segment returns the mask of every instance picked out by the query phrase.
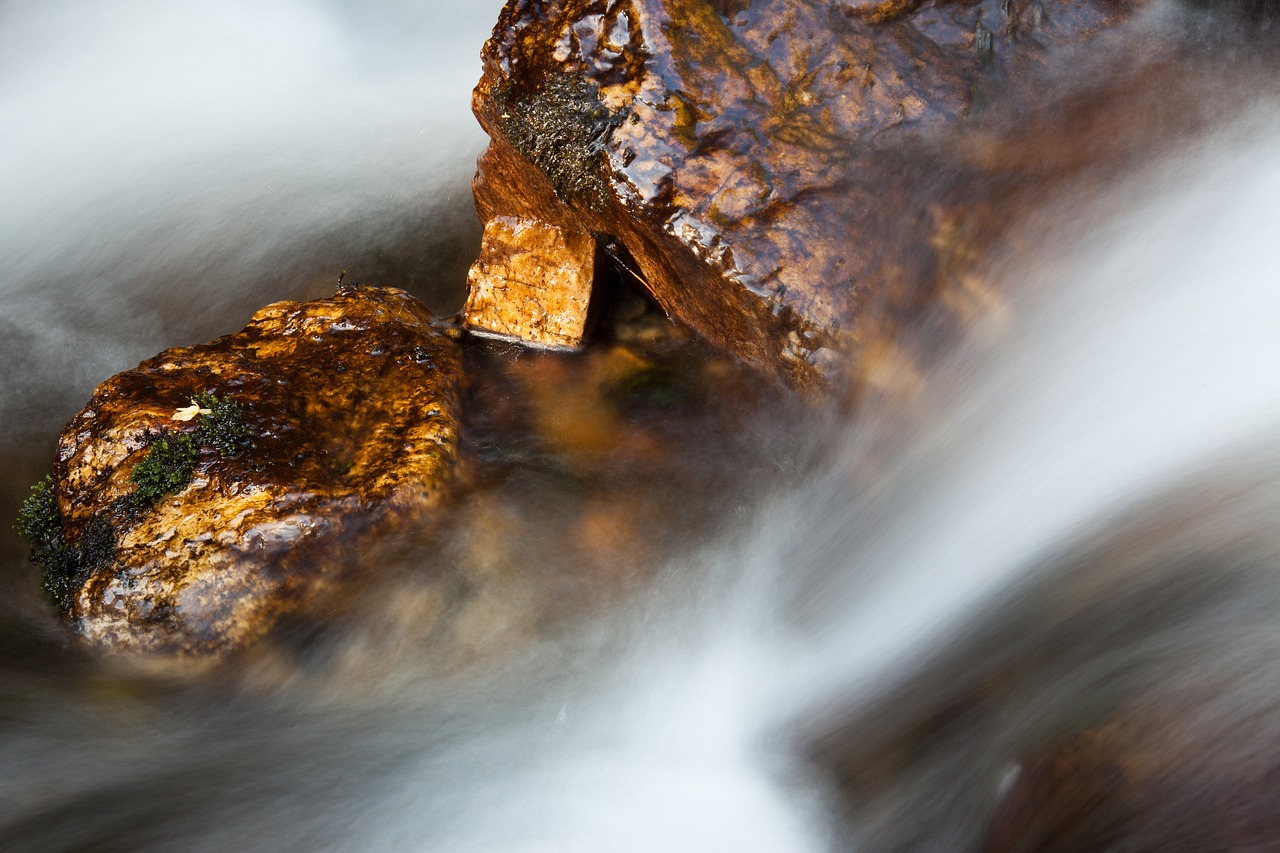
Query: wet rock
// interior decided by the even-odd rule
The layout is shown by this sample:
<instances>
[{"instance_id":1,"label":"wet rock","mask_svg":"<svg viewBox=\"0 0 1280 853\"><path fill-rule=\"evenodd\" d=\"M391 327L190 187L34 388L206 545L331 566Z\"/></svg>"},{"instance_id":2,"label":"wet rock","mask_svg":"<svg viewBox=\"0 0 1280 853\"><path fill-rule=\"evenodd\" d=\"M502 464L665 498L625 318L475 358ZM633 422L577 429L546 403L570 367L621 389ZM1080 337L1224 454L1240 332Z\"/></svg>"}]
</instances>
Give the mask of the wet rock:
<instances>
[{"instance_id":1,"label":"wet rock","mask_svg":"<svg viewBox=\"0 0 1280 853\"><path fill-rule=\"evenodd\" d=\"M458 346L419 302L401 290L347 287L328 299L271 304L257 313L243 330L202 345L170 349L103 383L61 435L51 488L62 530L44 549L63 558L46 563L46 588L62 599L70 625L89 642L118 649L202 654L229 651L263 634L285 614L306 614L335 589L345 554L379 534L431 517L449 493L456 463L461 372Z\"/></svg>"},{"instance_id":2,"label":"wet rock","mask_svg":"<svg viewBox=\"0 0 1280 853\"><path fill-rule=\"evenodd\" d=\"M509 667L477 664L561 642L579 643L584 624L627 625L674 562L694 573L705 569L688 564L689 555L734 530L765 489L790 487L806 469L808 437L820 435L812 409L789 397L780 406L773 384L669 322L650 302L605 291L594 343L580 351L532 350L498 341L469 341L465 348L468 479L443 517L377 557L377 575L359 583L341 609L320 626L254 645L251 655L260 684L305 683L340 702L358 701L377 678L403 684L406 669L429 670L433 690L450 678L488 677Z\"/></svg>"},{"instance_id":3,"label":"wet rock","mask_svg":"<svg viewBox=\"0 0 1280 853\"><path fill-rule=\"evenodd\" d=\"M1142 814L1141 799L1161 765L1186 759L1177 755L1174 744L1165 742L1154 752L1141 736L1143 727L1136 727L1129 723L1112 723L1078 733L1026 760L1010 771L1011 781L983 847L985 851L1101 850L1122 840Z\"/></svg>"},{"instance_id":4,"label":"wet rock","mask_svg":"<svg viewBox=\"0 0 1280 853\"><path fill-rule=\"evenodd\" d=\"M616 239L665 311L701 336L800 389L823 388L844 369L843 353L860 351L884 333L885 319L920 298L932 280L898 274L912 251L932 256L934 267L945 264L931 230L917 230L905 253L898 232L920 187L932 181L894 158L902 148L958 125L997 85L1031 74L1056 48L1094 36L1141 5L1127 0L831 3L826 0L570 0L536 3L514 1L508 3L483 54L485 73L475 92L474 111L493 141L481 158L474 186L480 218L515 216Z\"/></svg>"},{"instance_id":5,"label":"wet rock","mask_svg":"<svg viewBox=\"0 0 1280 853\"><path fill-rule=\"evenodd\" d=\"M1231 721L1233 728L1211 719L1189 719L1177 713L1149 708L1116 716L1098 726L1075 733L1021 761L979 849L985 853L1089 853L1112 850L1274 850L1280 821L1275 795L1280 792L1280 755L1273 721L1247 717Z\"/></svg>"},{"instance_id":6,"label":"wet rock","mask_svg":"<svg viewBox=\"0 0 1280 853\"><path fill-rule=\"evenodd\" d=\"M497 216L486 223L481 254L468 275L469 295L463 314L464 326L482 336L523 342L540 348L573 349L581 345L586 328L595 271L596 242L590 235L570 232L538 221L527 221Z\"/></svg>"}]
</instances>

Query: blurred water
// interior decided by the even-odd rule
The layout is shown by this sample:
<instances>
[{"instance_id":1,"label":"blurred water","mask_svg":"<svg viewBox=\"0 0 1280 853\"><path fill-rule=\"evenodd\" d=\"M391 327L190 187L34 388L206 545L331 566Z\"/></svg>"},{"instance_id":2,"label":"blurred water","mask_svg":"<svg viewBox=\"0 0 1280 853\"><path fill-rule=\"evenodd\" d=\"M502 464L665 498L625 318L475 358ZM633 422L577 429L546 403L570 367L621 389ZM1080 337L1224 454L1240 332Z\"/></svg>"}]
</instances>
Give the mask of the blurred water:
<instances>
[{"instance_id":1,"label":"blurred water","mask_svg":"<svg viewBox=\"0 0 1280 853\"><path fill-rule=\"evenodd\" d=\"M529 580L505 580L448 639L466 654L442 654L443 639L416 624L431 602L408 565L319 647L253 656L224 671L158 676L77 654L43 615L19 542L6 543L0 700L0 845L2 850L637 850L965 849L977 836L1022 748L1089 701L1158 683L1177 671L1233 713L1273 711L1259 660L1278 648L1280 463L1280 274L1272 246L1280 194L1280 104L1264 99L1197 142L1164 152L1108 195L1045 210L1031 251L993 256L985 272L1014 294L1007 325L980 329L928 375L918 420L872 407L842 430L803 488L746 504L733 535L677 558L627 607L543 636L507 629L553 597ZM469 91L497 2L7 2L0 4L0 183L6 203L0 210L0 415L6 515L45 467L54 434L100 380L165 347L235 330L263 302L329 293L339 270L412 290L445 311L455 304L476 236L467 183L483 139L469 115ZM901 758L898 731L1009 661L1035 661L997 710ZM884 434L893 435L894 460L881 458Z\"/></svg>"},{"instance_id":2,"label":"blurred water","mask_svg":"<svg viewBox=\"0 0 1280 853\"><path fill-rule=\"evenodd\" d=\"M469 114L469 90L479 75L478 53L501 4L287 2L33 2L10 0L0 7L0 119L6 128L0 163L4 203L0 215L0 316L10 369L0 375L0 413L8 440L29 441L59 428L99 380L165 347L232 331L266 301L324 294L344 268L354 277L393 279L441 308L457 308L458 276L478 235L468 184L484 137Z\"/></svg>"}]
</instances>

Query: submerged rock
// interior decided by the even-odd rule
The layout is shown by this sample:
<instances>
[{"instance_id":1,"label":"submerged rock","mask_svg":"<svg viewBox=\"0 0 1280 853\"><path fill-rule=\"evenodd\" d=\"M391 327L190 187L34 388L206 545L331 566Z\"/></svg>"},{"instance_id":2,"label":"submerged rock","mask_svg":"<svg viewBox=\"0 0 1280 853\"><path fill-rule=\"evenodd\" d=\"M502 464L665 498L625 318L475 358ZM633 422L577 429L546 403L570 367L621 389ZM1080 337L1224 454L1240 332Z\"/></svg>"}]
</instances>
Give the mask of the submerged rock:
<instances>
[{"instance_id":1,"label":"submerged rock","mask_svg":"<svg viewBox=\"0 0 1280 853\"><path fill-rule=\"evenodd\" d=\"M72 628L93 644L127 650L196 653L225 652L265 633L284 615L306 613L330 592L351 549L375 534L430 517L449 493L457 458L461 363L458 346L418 301L399 289L346 288L326 299L271 304L257 313L243 330L200 346L172 348L103 383L62 434L49 494L60 521L36 546L46 568L45 587L60 600Z\"/></svg>"},{"instance_id":2,"label":"submerged rock","mask_svg":"<svg viewBox=\"0 0 1280 853\"><path fill-rule=\"evenodd\" d=\"M1141 0L980 0L976 2L830 2L823 0L571 0L541 4L511 0L484 49L484 75L475 92L474 110L492 142L479 161L474 189L481 220L511 215L617 241L665 311L707 339L799 389L823 388L844 369L843 354L870 345L894 314L920 298L930 280L900 273L911 251L938 256L935 267L948 263L931 230L917 228L905 254L897 235L918 191L934 178L891 163L902 146L958 124L994 85L1023 77L1056 47L1088 38L1129 14ZM935 224L944 242L951 220L943 214Z\"/></svg>"}]
</instances>

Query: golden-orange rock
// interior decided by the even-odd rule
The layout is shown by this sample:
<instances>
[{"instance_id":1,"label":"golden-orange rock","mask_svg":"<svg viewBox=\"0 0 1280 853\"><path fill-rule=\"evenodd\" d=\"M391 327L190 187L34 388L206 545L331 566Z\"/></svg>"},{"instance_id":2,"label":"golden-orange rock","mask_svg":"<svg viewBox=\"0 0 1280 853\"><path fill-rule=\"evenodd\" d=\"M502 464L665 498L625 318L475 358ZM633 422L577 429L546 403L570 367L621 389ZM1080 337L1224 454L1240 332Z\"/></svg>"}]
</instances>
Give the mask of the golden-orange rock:
<instances>
[{"instance_id":1,"label":"golden-orange rock","mask_svg":"<svg viewBox=\"0 0 1280 853\"><path fill-rule=\"evenodd\" d=\"M461 363L457 345L417 300L400 290L347 287L325 300L274 303L258 312L243 330L202 345L170 349L102 383L60 437L53 487L68 541L74 542L105 521L111 525L114 551L71 591L69 618L74 629L93 644L127 650L206 654L227 651L262 635L285 614L304 613L336 585L345 552L371 534L429 518L449 494L457 457ZM188 419L193 398L206 393L237 404L253 448L228 458L209 446L199 446L190 483L152 503L138 501L134 473L160 434L198 437L202 413Z\"/></svg>"},{"instance_id":2,"label":"golden-orange rock","mask_svg":"<svg viewBox=\"0 0 1280 853\"><path fill-rule=\"evenodd\" d=\"M464 325L473 332L485 336L517 341L544 348L573 349L581 345L585 331L595 273L596 242L590 235L571 231L541 222L496 216L485 225L481 254L468 274L469 293L463 316Z\"/></svg>"},{"instance_id":3,"label":"golden-orange rock","mask_svg":"<svg viewBox=\"0 0 1280 853\"><path fill-rule=\"evenodd\" d=\"M896 154L955 126L990 88L1006 85L1041 65L1055 47L1084 40L1127 16L1142 0L969 0L854 2L819 0L574 0L538 3L511 0L483 51L484 73L474 96L474 110L492 142L479 161L474 191L482 220L515 215L618 241L666 313L712 342L800 389L821 388L845 369L846 358L884 333L885 318L918 301L933 279L900 274L916 253L943 264L920 225L919 192L936 184L925 158L903 167ZM905 254L897 233L905 229L917 236Z\"/></svg>"}]
</instances>

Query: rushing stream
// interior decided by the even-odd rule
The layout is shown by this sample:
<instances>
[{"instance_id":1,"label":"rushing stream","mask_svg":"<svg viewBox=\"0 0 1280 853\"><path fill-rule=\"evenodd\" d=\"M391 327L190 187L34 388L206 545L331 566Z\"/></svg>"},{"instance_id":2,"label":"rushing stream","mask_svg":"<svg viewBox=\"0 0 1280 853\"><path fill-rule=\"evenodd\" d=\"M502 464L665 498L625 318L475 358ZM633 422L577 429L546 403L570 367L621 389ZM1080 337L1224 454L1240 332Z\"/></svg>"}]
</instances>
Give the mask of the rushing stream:
<instances>
[{"instance_id":1,"label":"rushing stream","mask_svg":"<svg viewBox=\"0 0 1280 853\"><path fill-rule=\"evenodd\" d=\"M928 369L907 414L873 395L851 423L767 412L722 463L705 490L653 492L669 512L650 578L592 612L590 594L569 605L554 544L530 541L524 573L495 579L446 633L425 627L437 599L418 564L467 552L466 529L438 554L419 544L331 632L196 672L151 671L76 649L42 601L22 541L0 537L0 850L660 851L972 850L1028 754L1065 732L1152 708L1193 743L1206 789L1174 792L1190 804L1276 765L1280 746L1280 267L1274 258L1280 194L1280 99L1264 91L1191 139L1154 147L1149 161L1107 189L1044 205L983 268L1009 301ZM0 0L0 473L0 510L7 519L48 465L57 432L103 379L164 348L229 333L265 302L327 294L344 268L370 283L405 287L445 314L456 309L478 236L467 184L484 139L469 113L469 93L498 0L221 0L214 2ZM711 524L688 521L716 499L726 503Z\"/></svg>"}]
</instances>

